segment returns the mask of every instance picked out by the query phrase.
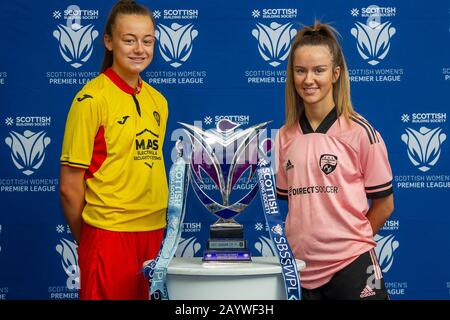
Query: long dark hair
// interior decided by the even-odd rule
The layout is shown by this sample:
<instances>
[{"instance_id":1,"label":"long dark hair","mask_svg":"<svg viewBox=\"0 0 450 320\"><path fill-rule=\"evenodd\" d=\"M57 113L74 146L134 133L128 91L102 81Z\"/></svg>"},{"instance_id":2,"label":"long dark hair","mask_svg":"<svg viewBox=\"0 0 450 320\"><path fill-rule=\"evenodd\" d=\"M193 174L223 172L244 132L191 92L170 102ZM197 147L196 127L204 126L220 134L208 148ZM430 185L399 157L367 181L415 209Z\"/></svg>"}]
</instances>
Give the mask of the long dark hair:
<instances>
[{"instance_id":1,"label":"long dark hair","mask_svg":"<svg viewBox=\"0 0 450 320\"><path fill-rule=\"evenodd\" d=\"M104 31L103 36L107 35L112 38L112 28L116 21L117 16L120 14L131 14L149 16L154 26L155 26L155 23L152 11L146 7L133 1L129 0L120 0L113 6L108 16L105 27ZM105 51L102 66L100 72L104 72L108 68L112 66L113 62L113 52L108 50L105 46Z\"/></svg>"}]
</instances>

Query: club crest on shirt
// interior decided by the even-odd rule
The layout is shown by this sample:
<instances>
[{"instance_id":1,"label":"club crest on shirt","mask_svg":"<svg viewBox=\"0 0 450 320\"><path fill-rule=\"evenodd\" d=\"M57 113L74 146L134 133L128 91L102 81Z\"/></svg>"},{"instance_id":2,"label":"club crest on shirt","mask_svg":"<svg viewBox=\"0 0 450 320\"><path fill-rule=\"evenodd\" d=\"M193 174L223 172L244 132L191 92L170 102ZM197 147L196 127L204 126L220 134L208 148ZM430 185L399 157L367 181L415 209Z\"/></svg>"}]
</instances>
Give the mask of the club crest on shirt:
<instances>
[{"instance_id":1,"label":"club crest on shirt","mask_svg":"<svg viewBox=\"0 0 450 320\"><path fill-rule=\"evenodd\" d=\"M338 160L337 156L329 154L325 154L321 155L319 162L320 169L327 175L333 172L335 169L337 165L337 160Z\"/></svg>"},{"instance_id":2,"label":"club crest on shirt","mask_svg":"<svg viewBox=\"0 0 450 320\"><path fill-rule=\"evenodd\" d=\"M158 112L154 111L153 114L154 117L158 125L159 127L160 125L160 116Z\"/></svg>"}]
</instances>

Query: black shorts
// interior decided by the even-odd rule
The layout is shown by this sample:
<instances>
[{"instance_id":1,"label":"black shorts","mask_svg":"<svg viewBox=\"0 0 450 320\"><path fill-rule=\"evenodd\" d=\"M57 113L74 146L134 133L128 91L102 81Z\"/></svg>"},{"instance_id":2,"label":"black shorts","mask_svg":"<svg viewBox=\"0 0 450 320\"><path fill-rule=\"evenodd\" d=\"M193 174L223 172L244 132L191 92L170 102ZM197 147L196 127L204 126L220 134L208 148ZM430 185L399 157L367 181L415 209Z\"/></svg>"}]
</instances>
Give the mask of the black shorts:
<instances>
[{"instance_id":1,"label":"black shorts","mask_svg":"<svg viewBox=\"0 0 450 320\"><path fill-rule=\"evenodd\" d=\"M329 282L322 286L314 289L308 289L302 288L302 299L305 300L389 300L382 273L374 250L373 249L361 255L353 262L335 274Z\"/></svg>"}]
</instances>

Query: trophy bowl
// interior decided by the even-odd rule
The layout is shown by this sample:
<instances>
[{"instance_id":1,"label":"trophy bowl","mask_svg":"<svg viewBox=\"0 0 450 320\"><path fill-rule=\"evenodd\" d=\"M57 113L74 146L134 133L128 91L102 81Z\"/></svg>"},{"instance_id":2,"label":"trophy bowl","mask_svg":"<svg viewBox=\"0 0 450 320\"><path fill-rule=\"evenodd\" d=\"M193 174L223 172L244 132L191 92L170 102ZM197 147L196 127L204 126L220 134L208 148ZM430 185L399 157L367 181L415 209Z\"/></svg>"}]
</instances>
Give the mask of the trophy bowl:
<instances>
[{"instance_id":1,"label":"trophy bowl","mask_svg":"<svg viewBox=\"0 0 450 320\"><path fill-rule=\"evenodd\" d=\"M262 153L266 154L272 146L265 142L271 139L263 139L266 132L265 128L269 122L261 123L243 130L240 125L226 119L221 119L217 124L215 129L204 130L199 127L180 122L190 139L191 144L190 163L191 167L190 174L191 184L197 197L209 212L216 216L218 220L210 226L209 238L203 256L203 262L251 262L251 256L247 242L244 237L244 227L234 219L250 205L258 191L258 181L256 173L258 162Z\"/></svg>"}]
</instances>

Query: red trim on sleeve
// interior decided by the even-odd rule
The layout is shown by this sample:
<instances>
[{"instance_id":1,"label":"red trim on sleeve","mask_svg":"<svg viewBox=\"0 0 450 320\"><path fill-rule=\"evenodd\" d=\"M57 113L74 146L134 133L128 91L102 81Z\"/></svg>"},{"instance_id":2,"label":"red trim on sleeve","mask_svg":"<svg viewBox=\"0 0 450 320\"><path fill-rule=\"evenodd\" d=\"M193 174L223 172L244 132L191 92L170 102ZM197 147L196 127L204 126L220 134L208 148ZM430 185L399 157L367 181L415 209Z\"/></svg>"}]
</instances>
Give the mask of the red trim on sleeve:
<instances>
[{"instance_id":1,"label":"red trim on sleeve","mask_svg":"<svg viewBox=\"0 0 450 320\"><path fill-rule=\"evenodd\" d=\"M105 75L116 85L122 90L125 92L129 94L139 94L141 90L142 86L142 81L139 77L138 82L138 86L135 88L130 87L112 68L107 68L104 72Z\"/></svg>"},{"instance_id":2,"label":"red trim on sleeve","mask_svg":"<svg viewBox=\"0 0 450 320\"><path fill-rule=\"evenodd\" d=\"M85 173L84 178L86 180L93 177L93 175L101 166L105 160L107 156L107 152L106 143L104 136L104 128L102 125L99 129L95 138L93 152L90 166L88 168Z\"/></svg>"}]
</instances>

